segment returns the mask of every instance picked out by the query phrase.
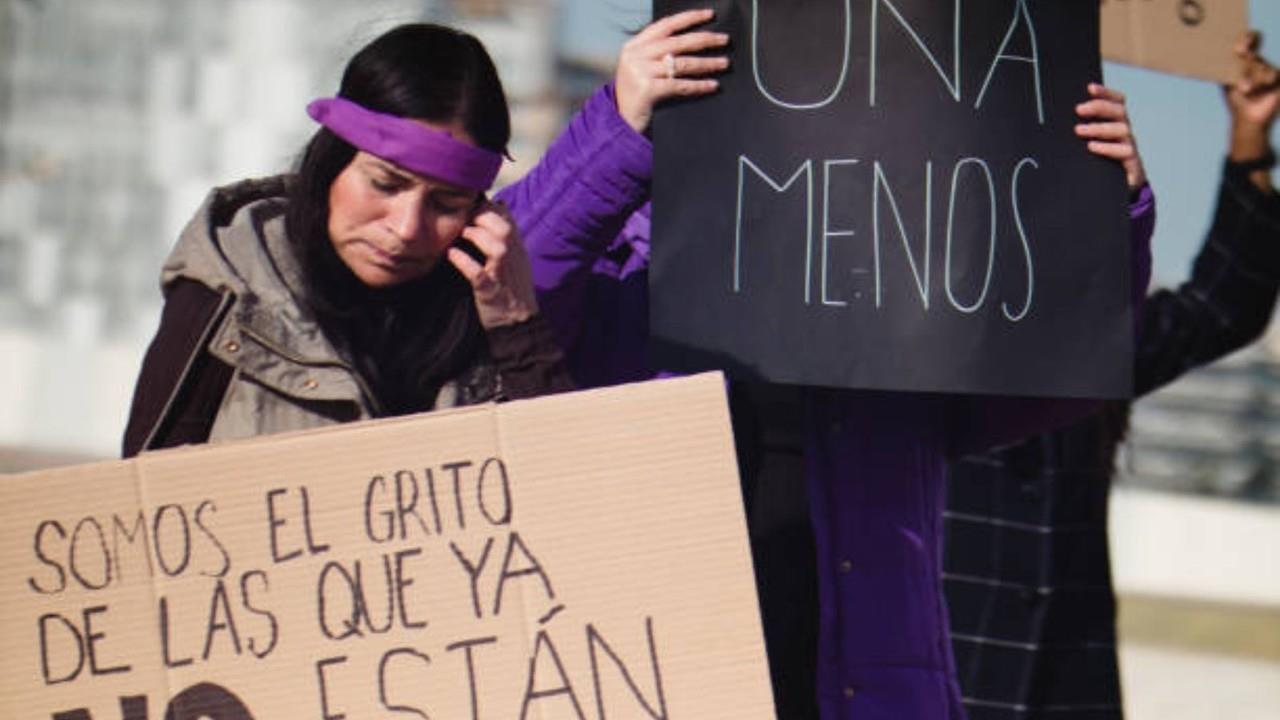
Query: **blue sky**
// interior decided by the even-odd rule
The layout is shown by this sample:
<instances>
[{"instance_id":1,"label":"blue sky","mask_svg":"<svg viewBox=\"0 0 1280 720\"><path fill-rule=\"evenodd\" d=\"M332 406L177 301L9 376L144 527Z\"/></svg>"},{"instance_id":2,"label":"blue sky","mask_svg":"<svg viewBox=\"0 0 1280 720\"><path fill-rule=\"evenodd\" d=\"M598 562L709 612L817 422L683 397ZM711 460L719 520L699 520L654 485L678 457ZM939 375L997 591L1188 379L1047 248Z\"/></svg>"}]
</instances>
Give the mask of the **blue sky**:
<instances>
[{"instance_id":1,"label":"blue sky","mask_svg":"<svg viewBox=\"0 0 1280 720\"><path fill-rule=\"evenodd\" d=\"M1155 282L1173 285L1185 276L1192 256L1203 238L1212 210L1227 137L1227 115L1219 87L1211 84L1109 63L1104 68L1105 81L1129 95L1129 106L1148 173L1157 193L1159 210L1155 244ZM642 27L649 18L650 0L563 0L567 9L561 29L564 45L572 54L611 59L624 37L624 30ZM1275 0L1251 0L1252 25L1276 41L1270 54L1280 61L1280 3Z\"/></svg>"},{"instance_id":2,"label":"blue sky","mask_svg":"<svg viewBox=\"0 0 1280 720\"><path fill-rule=\"evenodd\" d=\"M1227 146L1228 116L1220 89L1212 83L1191 80L1109 63L1104 70L1106 81L1127 94L1141 152L1158 199L1158 222L1154 247L1156 281L1166 284L1175 283L1185 276L1189 263L1207 228L1216 193L1222 158ZM1254 0L1251 4L1251 24L1274 42L1268 55L1280 61L1280 4L1272 0Z\"/></svg>"}]
</instances>

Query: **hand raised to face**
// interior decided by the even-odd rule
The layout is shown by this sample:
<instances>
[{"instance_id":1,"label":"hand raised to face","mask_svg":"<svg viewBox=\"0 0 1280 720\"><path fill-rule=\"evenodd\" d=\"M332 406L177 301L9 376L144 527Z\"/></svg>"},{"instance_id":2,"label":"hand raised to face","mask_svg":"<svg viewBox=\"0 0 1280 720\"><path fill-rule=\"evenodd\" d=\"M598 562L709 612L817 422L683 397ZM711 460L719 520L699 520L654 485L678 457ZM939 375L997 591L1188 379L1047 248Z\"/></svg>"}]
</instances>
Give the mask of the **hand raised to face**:
<instances>
[{"instance_id":1,"label":"hand raised to face","mask_svg":"<svg viewBox=\"0 0 1280 720\"><path fill-rule=\"evenodd\" d=\"M461 237L470 242L483 258L478 260L456 245L447 250L447 258L471 284L479 317L484 328L492 328L526 321L539 311L533 286L531 265L518 231L508 209L500 202L483 200L474 212L472 220L462 232Z\"/></svg>"}]
</instances>

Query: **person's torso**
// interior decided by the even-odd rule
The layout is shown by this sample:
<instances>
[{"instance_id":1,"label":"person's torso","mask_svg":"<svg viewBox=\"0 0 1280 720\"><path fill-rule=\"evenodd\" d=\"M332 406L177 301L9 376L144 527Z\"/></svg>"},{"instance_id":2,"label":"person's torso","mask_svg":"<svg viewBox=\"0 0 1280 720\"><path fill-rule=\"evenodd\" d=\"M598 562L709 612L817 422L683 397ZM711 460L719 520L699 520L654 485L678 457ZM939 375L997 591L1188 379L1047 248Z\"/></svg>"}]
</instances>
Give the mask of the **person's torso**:
<instances>
[{"instance_id":1,"label":"person's torso","mask_svg":"<svg viewBox=\"0 0 1280 720\"><path fill-rule=\"evenodd\" d=\"M383 416L376 398L359 373L326 336L306 303L302 269L285 233L286 201L283 180L276 178L263 181L248 181L216 190L184 232L164 266L162 284L183 276L232 297L231 306L212 333L204 350L232 369L232 376L213 420L209 440L216 441L311 428ZM427 410L480 402L491 397L495 381L493 367L482 363L443 385Z\"/></svg>"}]
</instances>

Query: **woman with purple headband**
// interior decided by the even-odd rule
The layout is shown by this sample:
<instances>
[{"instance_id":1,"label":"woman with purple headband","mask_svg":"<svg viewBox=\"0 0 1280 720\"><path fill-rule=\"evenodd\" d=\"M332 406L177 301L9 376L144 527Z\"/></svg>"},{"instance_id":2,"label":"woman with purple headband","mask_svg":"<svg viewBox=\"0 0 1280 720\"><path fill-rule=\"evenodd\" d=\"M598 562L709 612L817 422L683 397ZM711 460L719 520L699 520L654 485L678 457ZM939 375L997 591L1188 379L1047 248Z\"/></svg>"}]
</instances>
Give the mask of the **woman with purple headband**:
<instances>
[{"instance_id":1,"label":"woman with purple headband","mask_svg":"<svg viewBox=\"0 0 1280 720\"><path fill-rule=\"evenodd\" d=\"M509 110L493 64L480 42L464 32L416 23L392 29L355 54L345 70L338 95L311 102L306 111L321 126L309 142L294 174L216 188L183 232L161 271L165 302L159 330L147 352L135 391L123 448L126 458L147 449L257 435L562 390L572 386L535 298L530 265L512 216L563 237L613 234L617 227L576 221L623 189L576 186L577 160L552 150L534 172L490 201L485 194L498 174L510 135ZM714 81L634 97L602 89L579 117L579 123L606 124L619 115L615 105L643 107L655 97L711 91ZM599 152L594 162L625 168L627 139L616 149Z\"/></svg>"}]
</instances>

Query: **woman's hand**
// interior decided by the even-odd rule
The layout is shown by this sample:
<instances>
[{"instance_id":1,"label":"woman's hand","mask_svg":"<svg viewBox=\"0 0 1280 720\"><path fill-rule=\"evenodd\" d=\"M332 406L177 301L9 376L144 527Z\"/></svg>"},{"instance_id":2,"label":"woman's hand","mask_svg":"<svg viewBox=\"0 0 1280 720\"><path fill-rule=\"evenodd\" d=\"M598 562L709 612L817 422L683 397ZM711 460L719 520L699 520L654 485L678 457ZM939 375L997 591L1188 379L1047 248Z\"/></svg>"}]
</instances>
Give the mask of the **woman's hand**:
<instances>
[{"instance_id":1,"label":"woman's hand","mask_svg":"<svg viewBox=\"0 0 1280 720\"><path fill-rule=\"evenodd\" d=\"M1260 55L1261 35L1251 30L1240 38L1234 49L1239 62L1239 73L1235 82L1224 86L1224 94L1231 116L1231 133L1229 155L1234 162L1245 162L1257 160L1267 155L1270 149L1270 132L1280 108L1280 72Z\"/></svg>"},{"instance_id":2,"label":"woman's hand","mask_svg":"<svg viewBox=\"0 0 1280 720\"><path fill-rule=\"evenodd\" d=\"M1078 136L1087 140L1088 150L1096 155L1120 162L1124 169L1129 190L1136 191L1147 182L1145 171L1138 151L1125 105L1125 96L1121 93L1096 83L1089 83L1088 90L1091 99L1076 106L1076 111L1082 122L1076 125L1075 130Z\"/></svg>"},{"instance_id":3,"label":"woman's hand","mask_svg":"<svg viewBox=\"0 0 1280 720\"><path fill-rule=\"evenodd\" d=\"M689 97L709 94L718 88L718 81L704 76L725 70L729 64L727 56L700 56L695 53L726 46L729 39L728 34L706 31L684 32L712 19L714 12L709 9L680 12L655 21L625 43L620 53L615 81L616 101L620 115L636 132L644 132L648 127L656 104L671 97Z\"/></svg>"},{"instance_id":4,"label":"woman's hand","mask_svg":"<svg viewBox=\"0 0 1280 720\"><path fill-rule=\"evenodd\" d=\"M504 204L484 200L475 212L473 220L460 235L471 243L485 256L483 265L465 251L455 246L448 249L447 258L471 284L479 317L483 326L487 329L526 321L538 311L533 285L531 265L515 224Z\"/></svg>"}]
</instances>

